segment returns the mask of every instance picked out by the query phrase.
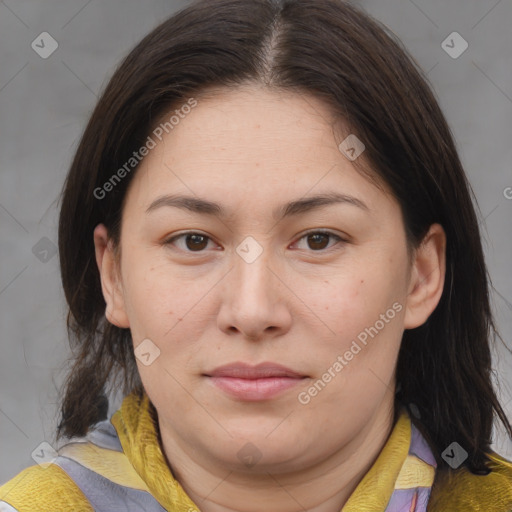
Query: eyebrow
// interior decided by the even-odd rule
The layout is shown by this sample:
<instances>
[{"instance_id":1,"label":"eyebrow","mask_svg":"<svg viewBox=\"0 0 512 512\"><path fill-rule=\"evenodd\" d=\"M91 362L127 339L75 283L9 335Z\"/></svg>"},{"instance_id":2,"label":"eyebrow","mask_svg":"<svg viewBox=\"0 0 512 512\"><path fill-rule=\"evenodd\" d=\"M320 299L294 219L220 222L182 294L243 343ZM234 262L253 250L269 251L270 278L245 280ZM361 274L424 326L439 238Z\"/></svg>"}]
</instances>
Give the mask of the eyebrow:
<instances>
[{"instance_id":1,"label":"eyebrow","mask_svg":"<svg viewBox=\"0 0 512 512\"><path fill-rule=\"evenodd\" d=\"M275 220L280 220L288 217L295 216L318 209L325 206L336 204L348 204L369 212L369 207L361 200L351 195L336 193L325 193L296 200L286 203L273 211L272 215ZM146 210L146 215L162 207L174 207L188 210L195 213L212 216L227 217L227 212L223 206L217 203L197 197L181 195L165 195L155 199Z\"/></svg>"}]
</instances>

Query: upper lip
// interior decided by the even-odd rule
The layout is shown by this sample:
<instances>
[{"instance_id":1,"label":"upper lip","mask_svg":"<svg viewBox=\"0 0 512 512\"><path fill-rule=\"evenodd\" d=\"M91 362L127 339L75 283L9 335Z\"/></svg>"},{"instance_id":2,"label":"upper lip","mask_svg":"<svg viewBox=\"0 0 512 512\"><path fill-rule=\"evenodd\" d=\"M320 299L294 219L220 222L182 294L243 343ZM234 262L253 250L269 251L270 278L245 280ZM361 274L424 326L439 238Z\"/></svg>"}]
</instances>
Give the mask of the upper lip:
<instances>
[{"instance_id":1,"label":"upper lip","mask_svg":"<svg viewBox=\"0 0 512 512\"><path fill-rule=\"evenodd\" d=\"M305 376L286 367L275 363L265 362L254 366L246 363L238 362L221 366L205 374L210 377L226 377L246 379L253 379L279 377L298 378L306 377Z\"/></svg>"}]
</instances>

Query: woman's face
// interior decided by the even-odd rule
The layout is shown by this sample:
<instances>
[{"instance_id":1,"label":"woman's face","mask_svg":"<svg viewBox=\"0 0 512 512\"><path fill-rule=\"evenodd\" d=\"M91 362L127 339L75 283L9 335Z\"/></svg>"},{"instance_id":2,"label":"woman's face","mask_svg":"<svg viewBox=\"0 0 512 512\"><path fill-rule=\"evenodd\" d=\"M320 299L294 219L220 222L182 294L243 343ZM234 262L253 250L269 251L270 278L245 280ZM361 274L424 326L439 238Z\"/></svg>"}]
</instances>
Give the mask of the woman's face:
<instances>
[{"instance_id":1,"label":"woman's face","mask_svg":"<svg viewBox=\"0 0 512 512\"><path fill-rule=\"evenodd\" d=\"M109 321L131 330L139 371L144 386L157 411L162 432L192 458L233 467L280 471L311 466L346 447L365 432L388 424L393 413L394 371L403 330L421 323L407 303L413 286L400 207L396 201L357 172L333 135L328 108L314 97L273 92L249 86L202 99L167 132L163 133L140 165L128 191L123 212L119 282L111 289L104 283Z\"/></svg>"}]
</instances>

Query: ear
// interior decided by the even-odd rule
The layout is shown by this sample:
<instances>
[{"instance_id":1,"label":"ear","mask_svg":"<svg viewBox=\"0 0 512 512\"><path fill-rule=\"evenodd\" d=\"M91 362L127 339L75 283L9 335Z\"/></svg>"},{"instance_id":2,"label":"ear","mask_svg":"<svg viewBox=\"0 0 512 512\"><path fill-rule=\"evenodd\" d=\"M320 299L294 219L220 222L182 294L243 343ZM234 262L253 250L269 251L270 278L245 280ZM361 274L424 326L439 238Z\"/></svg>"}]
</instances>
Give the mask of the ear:
<instances>
[{"instance_id":1,"label":"ear","mask_svg":"<svg viewBox=\"0 0 512 512\"><path fill-rule=\"evenodd\" d=\"M105 301L107 305L105 314L108 321L112 324L122 328L129 328L129 322L125 307L121 284L120 283L119 274L111 240L109 239L107 229L103 224L99 224L94 231L94 239L96 260L100 275L102 290Z\"/></svg>"},{"instance_id":2,"label":"ear","mask_svg":"<svg viewBox=\"0 0 512 512\"><path fill-rule=\"evenodd\" d=\"M415 251L412 264L408 293L406 300L406 310L404 320L404 329L411 329L424 324L437 306L443 292L446 268L446 236L444 230L440 224L433 224L419 246Z\"/></svg>"}]
</instances>

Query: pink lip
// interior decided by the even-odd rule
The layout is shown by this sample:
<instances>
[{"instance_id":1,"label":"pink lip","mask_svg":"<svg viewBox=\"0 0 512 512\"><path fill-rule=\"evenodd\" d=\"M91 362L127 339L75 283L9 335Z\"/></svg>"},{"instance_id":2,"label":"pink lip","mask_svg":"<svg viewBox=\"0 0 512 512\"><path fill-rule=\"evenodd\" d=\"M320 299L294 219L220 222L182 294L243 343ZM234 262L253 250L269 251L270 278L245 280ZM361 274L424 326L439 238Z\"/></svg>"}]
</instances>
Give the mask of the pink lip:
<instances>
[{"instance_id":1,"label":"pink lip","mask_svg":"<svg viewBox=\"0 0 512 512\"><path fill-rule=\"evenodd\" d=\"M300 381L307 377L283 366L272 363L262 363L256 366L252 366L244 363L235 363L219 367L205 375L211 379L212 383L225 392L230 395L241 400L248 401L259 401L268 399L292 387L296 386Z\"/></svg>"}]
</instances>

